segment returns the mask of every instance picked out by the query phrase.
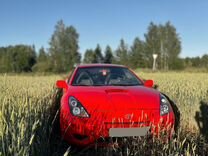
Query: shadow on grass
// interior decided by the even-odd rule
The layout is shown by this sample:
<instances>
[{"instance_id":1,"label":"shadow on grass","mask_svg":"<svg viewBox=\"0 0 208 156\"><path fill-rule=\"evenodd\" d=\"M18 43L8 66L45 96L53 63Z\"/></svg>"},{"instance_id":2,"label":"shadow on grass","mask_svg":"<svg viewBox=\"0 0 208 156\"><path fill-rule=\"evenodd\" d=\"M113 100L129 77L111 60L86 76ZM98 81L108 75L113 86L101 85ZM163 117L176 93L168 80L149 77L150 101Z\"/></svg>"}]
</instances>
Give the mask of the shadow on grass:
<instances>
[{"instance_id":1,"label":"shadow on grass","mask_svg":"<svg viewBox=\"0 0 208 156\"><path fill-rule=\"evenodd\" d=\"M60 104L61 98L63 94L62 89L56 89L52 99L52 104L49 111L50 111L50 116L49 121L51 124L49 136L50 154L52 156L58 156L67 155L67 152L68 154L70 149L71 151L71 146L66 142L62 139L60 132L59 116L60 114Z\"/></svg>"},{"instance_id":2,"label":"shadow on grass","mask_svg":"<svg viewBox=\"0 0 208 156\"><path fill-rule=\"evenodd\" d=\"M204 137L207 142L208 142L208 102L202 101L200 103L200 111L197 111L195 115L195 119L197 123L198 127L200 131L200 134Z\"/></svg>"},{"instance_id":3,"label":"shadow on grass","mask_svg":"<svg viewBox=\"0 0 208 156\"><path fill-rule=\"evenodd\" d=\"M62 95L62 91L58 89L54 89L54 92L50 98L47 98L41 101L41 108L42 109L37 112L36 113L38 117L39 123L37 127L36 127L34 131L35 133L33 141L31 144L29 151L30 155L34 155L45 156L49 155L52 156L61 156L67 153L70 148L70 146L62 139L60 135L59 120L59 114L60 100ZM52 100L52 104L48 101Z\"/></svg>"}]
</instances>

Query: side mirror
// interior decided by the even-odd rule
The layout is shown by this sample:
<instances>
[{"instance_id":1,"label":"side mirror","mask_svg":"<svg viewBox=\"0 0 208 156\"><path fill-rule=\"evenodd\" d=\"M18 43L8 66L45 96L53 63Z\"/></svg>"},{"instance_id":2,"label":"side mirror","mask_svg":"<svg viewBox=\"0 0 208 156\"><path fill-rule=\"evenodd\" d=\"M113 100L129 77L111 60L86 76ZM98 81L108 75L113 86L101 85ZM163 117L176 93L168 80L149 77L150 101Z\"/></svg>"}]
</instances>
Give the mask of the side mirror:
<instances>
[{"instance_id":1,"label":"side mirror","mask_svg":"<svg viewBox=\"0 0 208 156\"><path fill-rule=\"evenodd\" d=\"M144 84L144 86L152 88L154 84L153 80L146 80Z\"/></svg>"},{"instance_id":2,"label":"side mirror","mask_svg":"<svg viewBox=\"0 0 208 156\"><path fill-rule=\"evenodd\" d=\"M68 89L68 85L65 80L58 80L56 83L57 88L63 89L66 90Z\"/></svg>"}]
</instances>

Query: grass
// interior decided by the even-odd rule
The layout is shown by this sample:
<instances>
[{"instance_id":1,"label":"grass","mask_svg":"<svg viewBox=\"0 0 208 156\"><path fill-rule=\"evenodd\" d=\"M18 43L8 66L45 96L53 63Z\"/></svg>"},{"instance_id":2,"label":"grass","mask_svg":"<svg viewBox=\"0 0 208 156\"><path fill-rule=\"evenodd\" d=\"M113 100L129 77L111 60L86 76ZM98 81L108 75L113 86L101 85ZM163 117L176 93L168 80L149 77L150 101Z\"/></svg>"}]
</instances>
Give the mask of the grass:
<instances>
[{"instance_id":1,"label":"grass","mask_svg":"<svg viewBox=\"0 0 208 156\"><path fill-rule=\"evenodd\" d=\"M0 80L0 156L15 155L74 155L74 149L67 144L58 136L53 136L52 129L54 122L54 118L55 114L52 109L54 103L58 103L54 101L58 98L54 96L57 91L54 86L57 79L61 79L61 76L55 75L41 76L19 75L1 75ZM167 143L162 142L156 139L150 140L150 144L148 139L130 138L122 140L126 146L128 146L126 153L133 152L133 154L142 155L181 155L204 155L208 154L206 135L204 134L203 129L206 125L203 119L208 120L203 114L201 105L207 105L208 99L208 81L206 73L179 73L173 72L153 73L147 72L149 73L138 73L138 75L145 79L152 79L159 85L158 89L168 95L178 106L181 112L181 126L178 134L176 138ZM99 152L104 155L114 154L121 155L123 148L116 146L115 141L111 148L104 148L81 150L79 148L79 154L84 153L89 155L95 152ZM197 114L200 116L197 118Z\"/></svg>"}]
</instances>

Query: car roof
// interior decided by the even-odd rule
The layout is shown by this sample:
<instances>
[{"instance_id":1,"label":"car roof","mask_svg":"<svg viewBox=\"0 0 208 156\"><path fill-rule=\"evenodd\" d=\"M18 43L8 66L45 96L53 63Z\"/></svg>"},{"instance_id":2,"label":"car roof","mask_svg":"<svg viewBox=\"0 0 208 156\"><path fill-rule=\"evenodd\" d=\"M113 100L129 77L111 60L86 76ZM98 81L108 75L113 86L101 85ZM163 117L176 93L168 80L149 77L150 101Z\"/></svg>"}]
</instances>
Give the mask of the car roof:
<instances>
[{"instance_id":1,"label":"car roof","mask_svg":"<svg viewBox=\"0 0 208 156\"><path fill-rule=\"evenodd\" d=\"M78 68L91 67L125 67L127 66L115 64L105 64L99 63L95 63L93 64L83 64L77 65Z\"/></svg>"}]
</instances>

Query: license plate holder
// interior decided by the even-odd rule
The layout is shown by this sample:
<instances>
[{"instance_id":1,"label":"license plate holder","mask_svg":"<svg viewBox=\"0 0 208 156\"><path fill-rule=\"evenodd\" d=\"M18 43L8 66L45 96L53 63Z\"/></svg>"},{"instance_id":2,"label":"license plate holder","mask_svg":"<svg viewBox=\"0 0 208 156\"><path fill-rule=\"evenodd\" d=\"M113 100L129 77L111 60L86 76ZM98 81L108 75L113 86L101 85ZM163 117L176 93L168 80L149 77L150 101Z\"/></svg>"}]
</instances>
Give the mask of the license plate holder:
<instances>
[{"instance_id":1,"label":"license plate holder","mask_svg":"<svg viewBox=\"0 0 208 156\"><path fill-rule=\"evenodd\" d=\"M109 131L109 136L112 137L126 137L141 136L146 136L148 133L150 129L150 127L141 127L139 128L110 128Z\"/></svg>"}]
</instances>

